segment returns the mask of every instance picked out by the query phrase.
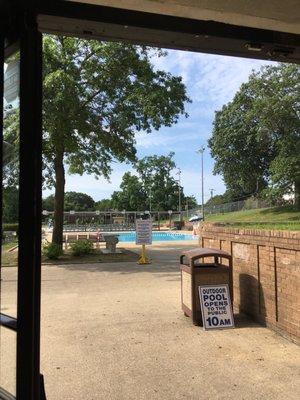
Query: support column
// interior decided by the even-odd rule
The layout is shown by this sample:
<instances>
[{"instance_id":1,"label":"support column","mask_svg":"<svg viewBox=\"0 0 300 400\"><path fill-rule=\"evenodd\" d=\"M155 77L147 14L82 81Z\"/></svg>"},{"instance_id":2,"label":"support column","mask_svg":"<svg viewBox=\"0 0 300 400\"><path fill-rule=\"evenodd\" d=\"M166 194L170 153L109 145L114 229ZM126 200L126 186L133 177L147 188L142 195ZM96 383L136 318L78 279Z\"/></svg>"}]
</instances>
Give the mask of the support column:
<instances>
[{"instance_id":1,"label":"support column","mask_svg":"<svg viewBox=\"0 0 300 400\"><path fill-rule=\"evenodd\" d=\"M38 32L35 13L30 10L21 12L20 25L20 147L19 232L18 286L17 357L17 400L40 400L40 299L41 277L41 209L42 177L42 35Z\"/></svg>"}]
</instances>

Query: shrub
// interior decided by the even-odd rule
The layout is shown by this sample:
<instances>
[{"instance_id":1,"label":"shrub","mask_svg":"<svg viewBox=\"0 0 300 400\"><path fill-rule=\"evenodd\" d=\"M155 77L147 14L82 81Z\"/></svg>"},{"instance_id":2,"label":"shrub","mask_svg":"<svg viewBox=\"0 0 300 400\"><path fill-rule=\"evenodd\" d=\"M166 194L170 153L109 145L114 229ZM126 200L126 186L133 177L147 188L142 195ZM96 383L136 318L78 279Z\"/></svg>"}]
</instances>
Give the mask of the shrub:
<instances>
[{"instance_id":1,"label":"shrub","mask_svg":"<svg viewBox=\"0 0 300 400\"><path fill-rule=\"evenodd\" d=\"M17 232L18 235L18 223L3 223L3 231L12 231Z\"/></svg>"},{"instance_id":2,"label":"shrub","mask_svg":"<svg viewBox=\"0 0 300 400\"><path fill-rule=\"evenodd\" d=\"M82 241L78 241L71 245L71 251L74 256L79 256L91 253L93 248L93 244L91 241L87 240L80 240Z\"/></svg>"},{"instance_id":3,"label":"shrub","mask_svg":"<svg viewBox=\"0 0 300 400\"><path fill-rule=\"evenodd\" d=\"M61 256L63 252L60 246L55 243L49 243L43 246L43 254L49 259L58 259L60 255Z\"/></svg>"},{"instance_id":4,"label":"shrub","mask_svg":"<svg viewBox=\"0 0 300 400\"><path fill-rule=\"evenodd\" d=\"M258 208L258 199L254 197L250 197L246 199L243 206L243 210L247 210L256 209Z\"/></svg>"}]
</instances>

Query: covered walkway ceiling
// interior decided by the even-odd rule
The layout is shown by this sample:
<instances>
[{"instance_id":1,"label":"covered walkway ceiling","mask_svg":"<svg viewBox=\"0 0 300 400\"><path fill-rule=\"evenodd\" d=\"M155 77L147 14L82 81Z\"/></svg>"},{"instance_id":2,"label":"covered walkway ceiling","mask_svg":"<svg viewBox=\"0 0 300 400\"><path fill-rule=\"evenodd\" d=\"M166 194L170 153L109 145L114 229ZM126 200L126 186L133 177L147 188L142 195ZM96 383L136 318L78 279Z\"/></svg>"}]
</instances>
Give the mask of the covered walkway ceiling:
<instances>
[{"instance_id":1,"label":"covered walkway ceiling","mask_svg":"<svg viewBox=\"0 0 300 400\"><path fill-rule=\"evenodd\" d=\"M106 40L117 40L169 48L209 53L261 59L300 63L300 4L299 0L188 0L63 0L53 0L49 2L39 1L39 29L43 32Z\"/></svg>"},{"instance_id":2,"label":"covered walkway ceiling","mask_svg":"<svg viewBox=\"0 0 300 400\"><path fill-rule=\"evenodd\" d=\"M292 33L300 34L300 0L80 0L74 0L78 2L109 6L114 7L161 14L195 19L200 20L220 22L234 25Z\"/></svg>"}]
</instances>

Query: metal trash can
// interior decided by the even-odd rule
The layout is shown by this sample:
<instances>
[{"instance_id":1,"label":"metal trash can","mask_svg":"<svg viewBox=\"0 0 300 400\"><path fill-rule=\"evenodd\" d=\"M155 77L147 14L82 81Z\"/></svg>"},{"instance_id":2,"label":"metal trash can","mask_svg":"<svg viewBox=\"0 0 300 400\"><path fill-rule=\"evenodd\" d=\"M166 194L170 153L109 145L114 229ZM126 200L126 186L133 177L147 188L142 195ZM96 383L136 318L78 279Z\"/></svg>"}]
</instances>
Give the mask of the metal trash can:
<instances>
[{"instance_id":1,"label":"metal trash can","mask_svg":"<svg viewBox=\"0 0 300 400\"><path fill-rule=\"evenodd\" d=\"M193 250L185 251L180 255L181 282L181 299L182 309L185 315L191 317L195 325L203 326L200 301L198 291L198 287L201 285L209 285L228 284L230 293L231 300L233 303L233 291L232 268L232 258L230 254L224 251L210 248L201 248ZM226 265L222 260L227 260Z\"/></svg>"}]
</instances>

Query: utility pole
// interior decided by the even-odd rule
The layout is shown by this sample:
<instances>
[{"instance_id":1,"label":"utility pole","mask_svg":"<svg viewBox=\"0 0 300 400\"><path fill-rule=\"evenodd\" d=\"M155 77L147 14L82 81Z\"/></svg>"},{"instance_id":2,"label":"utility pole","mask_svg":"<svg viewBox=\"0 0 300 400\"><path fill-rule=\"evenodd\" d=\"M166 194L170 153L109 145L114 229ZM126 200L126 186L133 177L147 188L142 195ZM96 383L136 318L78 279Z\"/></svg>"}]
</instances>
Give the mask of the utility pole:
<instances>
[{"instance_id":1,"label":"utility pole","mask_svg":"<svg viewBox=\"0 0 300 400\"><path fill-rule=\"evenodd\" d=\"M189 218L189 208L188 199L186 202L186 207L187 221Z\"/></svg>"},{"instance_id":2,"label":"utility pole","mask_svg":"<svg viewBox=\"0 0 300 400\"><path fill-rule=\"evenodd\" d=\"M203 145L199 150L195 151L199 154L201 154L201 170L202 188L202 207L201 205L202 212L202 217L204 222L204 181L203 164L203 155L205 148Z\"/></svg>"},{"instance_id":3,"label":"utility pole","mask_svg":"<svg viewBox=\"0 0 300 400\"><path fill-rule=\"evenodd\" d=\"M179 195L178 202L178 210L180 214L180 222L182 222L181 204L181 172L180 168L178 168L178 172L176 173L178 176L178 197Z\"/></svg>"}]
</instances>

